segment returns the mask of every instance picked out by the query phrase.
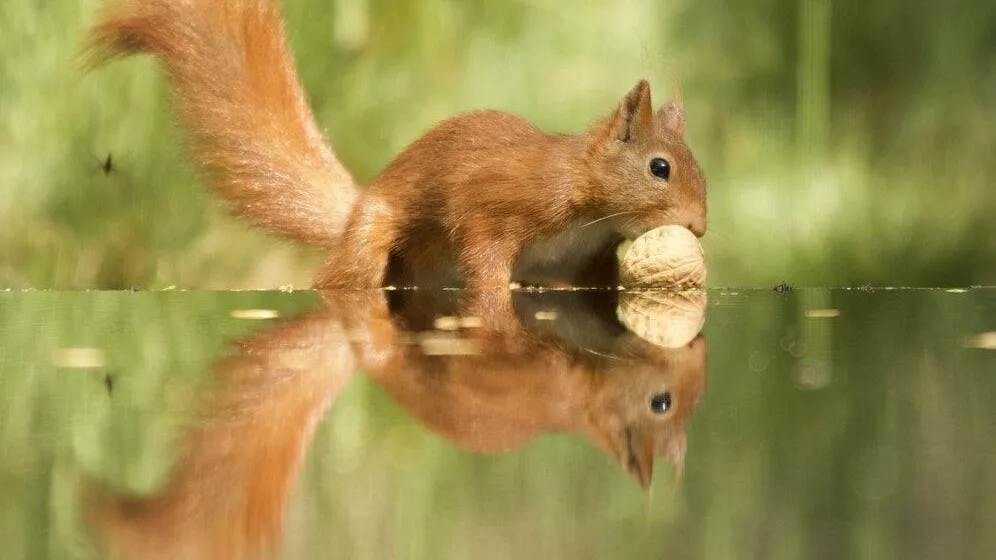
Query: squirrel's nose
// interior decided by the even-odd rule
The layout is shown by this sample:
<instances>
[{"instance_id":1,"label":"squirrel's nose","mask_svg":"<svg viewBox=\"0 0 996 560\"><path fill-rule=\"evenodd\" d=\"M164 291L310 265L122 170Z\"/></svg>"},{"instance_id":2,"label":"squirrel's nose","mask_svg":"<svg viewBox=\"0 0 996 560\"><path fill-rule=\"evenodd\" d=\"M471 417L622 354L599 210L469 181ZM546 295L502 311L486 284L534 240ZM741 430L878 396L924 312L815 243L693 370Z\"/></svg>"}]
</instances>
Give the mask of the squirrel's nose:
<instances>
[{"instance_id":1,"label":"squirrel's nose","mask_svg":"<svg viewBox=\"0 0 996 560\"><path fill-rule=\"evenodd\" d=\"M688 223L685 227L693 233L697 237L701 238L706 232L706 220L703 218L699 219L696 219Z\"/></svg>"}]
</instances>

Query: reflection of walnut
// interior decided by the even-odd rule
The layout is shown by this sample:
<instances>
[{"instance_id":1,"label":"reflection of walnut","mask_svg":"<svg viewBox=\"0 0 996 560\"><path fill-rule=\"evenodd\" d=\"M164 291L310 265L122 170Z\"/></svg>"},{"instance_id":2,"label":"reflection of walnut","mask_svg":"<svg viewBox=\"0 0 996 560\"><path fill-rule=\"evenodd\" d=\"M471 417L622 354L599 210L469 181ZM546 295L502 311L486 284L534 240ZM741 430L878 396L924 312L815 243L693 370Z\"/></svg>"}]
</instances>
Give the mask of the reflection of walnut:
<instances>
[{"instance_id":1,"label":"reflection of walnut","mask_svg":"<svg viewBox=\"0 0 996 560\"><path fill-rule=\"evenodd\" d=\"M672 291L625 291L620 294L618 313L620 319L627 328L641 338L659 346L667 348L675 348L685 345L694 339L705 325L706 293L700 289L680 292Z\"/></svg>"},{"instance_id":2,"label":"reflection of walnut","mask_svg":"<svg viewBox=\"0 0 996 560\"><path fill-rule=\"evenodd\" d=\"M703 249L695 235L683 226L669 225L656 228L637 238L625 254L620 267L620 278L622 286L636 288L667 287L705 287L706 271Z\"/></svg>"}]
</instances>

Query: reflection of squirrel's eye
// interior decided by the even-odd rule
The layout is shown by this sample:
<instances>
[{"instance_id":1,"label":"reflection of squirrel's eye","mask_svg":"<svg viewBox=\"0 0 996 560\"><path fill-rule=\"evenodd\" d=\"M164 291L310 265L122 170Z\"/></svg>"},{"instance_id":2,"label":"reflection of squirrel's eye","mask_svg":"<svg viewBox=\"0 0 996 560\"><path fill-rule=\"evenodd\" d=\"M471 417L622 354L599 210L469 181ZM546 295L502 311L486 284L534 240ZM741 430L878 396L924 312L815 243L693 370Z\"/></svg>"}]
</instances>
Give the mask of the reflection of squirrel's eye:
<instances>
[{"instance_id":1,"label":"reflection of squirrel's eye","mask_svg":"<svg viewBox=\"0 0 996 560\"><path fill-rule=\"evenodd\" d=\"M653 396L650 401L650 407L652 412L656 414L662 414L668 411L671 406L671 396L670 392L663 392L665 393L660 393Z\"/></svg>"},{"instance_id":2,"label":"reflection of squirrel's eye","mask_svg":"<svg viewBox=\"0 0 996 560\"><path fill-rule=\"evenodd\" d=\"M653 158L649 164L649 169L652 175L661 179L668 180L670 173L670 165L668 161L662 158Z\"/></svg>"}]
</instances>

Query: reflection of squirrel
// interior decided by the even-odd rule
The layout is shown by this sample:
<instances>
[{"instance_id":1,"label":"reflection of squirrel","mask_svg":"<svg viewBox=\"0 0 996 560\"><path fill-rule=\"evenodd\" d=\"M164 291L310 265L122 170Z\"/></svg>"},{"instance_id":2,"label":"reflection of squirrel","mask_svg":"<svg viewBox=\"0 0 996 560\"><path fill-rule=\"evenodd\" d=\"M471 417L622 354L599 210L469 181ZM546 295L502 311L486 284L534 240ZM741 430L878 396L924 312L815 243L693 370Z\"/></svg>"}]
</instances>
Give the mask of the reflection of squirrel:
<instances>
[{"instance_id":1,"label":"reflection of squirrel","mask_svg":"<svg viewBox=\"0 0 996 560\"><path fill-rule=\"evenodd\" d=\"M619 243L663 224L681 224L701 236L706 230L705 180L684 139L684 116L679 103L669 103L653 112L648 82L640 81L613 112L579 136L547 135L515 115L494 111L473 111L440 124L397 156L365 192L361 192L319 132L299 84L277 7L272 0L125 0L92 33L93 60L101 63L122 54L145 52L159 57L182 102L180 116L193 135L193 155L210 173L210 184L242 215L267 228L328 249L329 257L316 282L319 287L378 287L385 281L416 280L425 283L462 280L471 288L507 286L511 279L527 282L553 268L563 281L603 283L615 273L615 250ZM412 276L412 271L432 271L428 277Z\"/></svg>"},{"instance_id":2,"label":"reflection of squirrel","mask_svg":"<svg viewBox=\"0 0 996 560\"><path fill-rule=\"evenodd\" d=\"M659 348L631 334L614 317L613 293L517 294L518 326L507 330L469 328L461 332L431 331L431 326L440 313L464 314L453 292L440 290L366 291L323 291L323 309L284 321L241 339L212 369L208 391L199 394L201 414L186 432L179 460L162 492L147 497L125 496L96 483L86 498L87 515L105 558L262 558L280 544L284 508L318 421L359 369L367 372L391 397L425 427L466 449L481 453L500 453L522 446L541 433L576 432L616 458L622 468L645 488L651 483L655 458L661 455L681 469L686 446L685 425L695 411L706 386L706 344L701 335L681 348ZM541 325L527 326L522 314L538 307L555 310L569 332L567 338Z\"/></svg>"},{"instance_id":3,"label":"reflection of squirrel","mask_svg":"<svg viewBox=\"0 0 996 560\"><path fill-rule=\"evenodd\" d=\"M695 411L705 388L707 348L702 334L678 348L662 348L638 337L617 321L615 292L555 292L543 294L517 293L515 299L516 326L505 330L467 329L457 333L435 333L427 339L435 352L425 352L426 346L406 348L390 342L375 343L368 355L387 356L367 371L407 411L426 426L462 447L482 454L509 451L546 432L574 432L582 435L617 459L621 467L645 489L651 484L655 457L665 457L681 473L686 447L685 425ZM430 333L428 308L448 311L439 304L441 291L393 291L394 321L407 330ZM555 316L555 320L532 321L532 312L540 309ZM514 322L494 317L496 323L509 326ZM398 348L393 353L377 349L391 345ZM459 305L452 311L462 316Z\"/></svg>"}]
</instances>

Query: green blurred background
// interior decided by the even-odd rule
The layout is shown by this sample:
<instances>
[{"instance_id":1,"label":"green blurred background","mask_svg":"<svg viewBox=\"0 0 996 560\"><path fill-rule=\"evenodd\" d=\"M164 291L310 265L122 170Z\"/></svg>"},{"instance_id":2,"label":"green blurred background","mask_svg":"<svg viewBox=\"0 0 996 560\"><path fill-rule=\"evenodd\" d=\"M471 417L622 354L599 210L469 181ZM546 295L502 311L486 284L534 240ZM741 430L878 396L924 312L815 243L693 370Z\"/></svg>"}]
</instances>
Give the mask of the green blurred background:
<instances>
[{"instance_id":1,"label":"green blurred background","mask_svg":"<svg viewBox=\"0 0 996 560\"><path fill-rule=\"evenodd\" d=\"M730 0L503 1L419 0L285 0L284 13L303 82L320 122L347 166L365 183L403 147L441 119L463 110L484 107L515 111L549 131L576 132L607 111L641 77L651 78L657 103L670 98L672 78L680 78L689 122L689 140L710 181L710 231L705 240L713 285L763 285L784 281L804 285L963 285L996 283L996 198L989 177L996 169L996 3L986 0L763 0L747 3ZM233 288L307 285L321 257L232 220L204 190L184 154L181 132L170 122L168 89L151 59L127 60L83 77L73 73L72 58L84 31L102 5L101 0L3 0L0 11L0 283L4 287L85 288L162 287ZM113 171L101 169L111 155Z\"/></svg>"}]
</instances>

